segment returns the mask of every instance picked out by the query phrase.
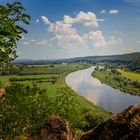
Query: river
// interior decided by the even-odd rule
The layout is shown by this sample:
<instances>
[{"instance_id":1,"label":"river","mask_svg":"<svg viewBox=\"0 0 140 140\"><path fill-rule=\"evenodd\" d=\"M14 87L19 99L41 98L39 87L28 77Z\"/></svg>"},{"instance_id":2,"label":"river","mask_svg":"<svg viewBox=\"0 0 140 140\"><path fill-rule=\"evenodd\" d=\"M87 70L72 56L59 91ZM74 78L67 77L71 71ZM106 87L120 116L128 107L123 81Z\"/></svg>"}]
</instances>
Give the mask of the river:
<instances>
[{"instance_id":1,"label":"river","mask_svg":"<svg viewBox=\"0 0 140 140\"><path fill-rule=\"evenodd\" d=\"M140 97L124 93L107 85L103 84L97 79L91 76L92 72L95 70L95 66L92 66L92 67L74 72L70 73L65 79L66 84L70 87L76 92L83 96L95 104L101 107L110 112L114 113L118 113L120 112L131 105L135 104L140 103Z\"/></svg>"}]
</instances>

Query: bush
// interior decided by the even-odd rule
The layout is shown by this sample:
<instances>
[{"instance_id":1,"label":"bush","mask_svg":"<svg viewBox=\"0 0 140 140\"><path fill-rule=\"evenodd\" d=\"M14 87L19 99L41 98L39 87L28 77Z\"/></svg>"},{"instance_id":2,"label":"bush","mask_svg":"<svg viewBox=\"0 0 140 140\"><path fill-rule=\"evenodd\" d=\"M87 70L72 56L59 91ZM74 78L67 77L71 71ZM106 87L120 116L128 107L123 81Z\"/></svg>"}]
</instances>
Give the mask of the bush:
<instances>
[{"instance_id":1,"label":"bush","mask_svg":"<svg viewBox=\"0 0 140 140\"><path fill-rule=\"evenodd\" d=\"M134 81L133 84L133 86L137 87L135 88L140 88L140 83L138 81Z\"/></svg>"}]
</instances>

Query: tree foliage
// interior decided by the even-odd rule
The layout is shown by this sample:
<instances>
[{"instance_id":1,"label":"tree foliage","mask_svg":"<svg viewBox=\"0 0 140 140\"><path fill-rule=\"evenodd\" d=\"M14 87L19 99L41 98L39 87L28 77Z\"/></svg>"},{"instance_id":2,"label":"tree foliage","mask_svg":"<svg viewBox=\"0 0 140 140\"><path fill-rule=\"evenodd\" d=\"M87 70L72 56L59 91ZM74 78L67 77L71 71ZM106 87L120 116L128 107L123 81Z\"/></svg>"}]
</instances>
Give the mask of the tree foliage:
<instances>
[{"instance_id":1,"label":"tree foliage","mask_svg":"<svg viewBox=\"0 0 140 140\"><path fill-rule=\"evenodd\" d=\"M11 60L15 59L17 56L16 49L17 45L17 41L21 39L23 33L27 33L27 30L23 27L21 27L25 24L29 24L30 20L30 16L25 13L26 9L24 8L20 2L16 2L12 3L8 3L4 6L0 5L0 67L4 67L8 65L9 64Z\"/></svg>"}]
</instances>

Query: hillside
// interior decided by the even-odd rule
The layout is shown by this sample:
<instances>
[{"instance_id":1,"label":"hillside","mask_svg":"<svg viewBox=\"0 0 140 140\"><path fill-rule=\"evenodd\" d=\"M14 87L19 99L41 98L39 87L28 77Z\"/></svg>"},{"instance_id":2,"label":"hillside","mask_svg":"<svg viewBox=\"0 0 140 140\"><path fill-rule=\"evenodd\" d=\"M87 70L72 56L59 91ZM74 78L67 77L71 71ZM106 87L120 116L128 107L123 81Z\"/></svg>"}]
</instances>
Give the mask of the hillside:
<instances>
[{"instance_id":1,"label":"hillside","mask_svg":"<svg viewBox=\"0 0 140 140\"><path fill-rule=\"evenodd\" d=\"M26 140L35 140L33 139L40 140L139 140L140 138L140 104L136 104L136 105L131 106L120 113L107 120L107 121L101 124L97 127L90 130L82 134L75 134L71 132L70 126L68 122L62 118L58 116L51 116L46 123L40 130L38 134L34 135L32 135L21 137L24 138Z\"/></svg>"},{"instance_id":2,"label":"hillside","mask_svg":"<svg viewBox=\"0 0 140 140\"><path fill-rule=\"evenodd\" d=\"M89 131L82 136L81 140L115 140L127 140L131 139L136 140L140 139L140 108L140 104L135 105L131 106L123 111L123 112L113 116L112 118L103 123L98 127L95 129Z\"/></svg>"}]
</instances>

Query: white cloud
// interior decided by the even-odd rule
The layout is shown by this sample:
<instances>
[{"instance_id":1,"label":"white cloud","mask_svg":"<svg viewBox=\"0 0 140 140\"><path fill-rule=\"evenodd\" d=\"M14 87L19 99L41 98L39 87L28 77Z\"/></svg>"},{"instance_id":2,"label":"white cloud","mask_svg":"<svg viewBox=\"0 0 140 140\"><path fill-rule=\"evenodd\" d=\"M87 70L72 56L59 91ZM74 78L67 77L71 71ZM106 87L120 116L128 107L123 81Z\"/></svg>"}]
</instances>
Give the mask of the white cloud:
<instances>
[{"instance_id":1,"label":"white cloud","mask_svg":"<svg viewBox=\"0 0 140 140\"><path fill-rule=\"evenodd\" d=\"M84 13L86 12L80 11L73 19L71 16L65 15L64 18L64 23L69 24L81 24L88 27L98 27L98 24L96 16L94 13L90 12Z\"/></svg>"},{"instance_id":2,"label":"white cloud","mask_svg":"<svg viewBox=\"0 0 140 140\"><path fill-rule=\"evenodd\" d=\"M111 36L107 44L111 46L114 46L119 44L123 42L124 41L120 38L114 37L116 36Z\"/></svg>"},{"instance_id":3,"label":"white cloud","mask_svg":"<svg viewBox=\"0 0 140 140\"><path fill-rule=\"evenodd\" d=\"M102 14L106 13L106 10L102 10L101 12L100 10L100 14Z\"/></svg>"},{"instance_id":4,"label":"white cloud","mask_svg":"<svg viewBox=\"0 0 140 140\"><path fill-rule=\"evenodd\" d=\"M71 26L73 25L67 24L66 24L62 21L58 21L54 23L52 23L49 27L49 31L54 33L54 37L52 39L53 44L55 42L56 42L58 46L65 48L69 46L75 46L82 42L81 38L78 34L76 29Z\"/></svg>"},{"instance_id":5,"label":"white cloud","mask_svg":"<svg viewBox=\"0 0 140 140\"><path fill-rule=\"evenodd\" d=\"M109 11L109 14L118 14L119 12L119 10L115 9L113 9Z\"/></svg>"},{"instance_id":6,"label":"white cloud","mask_svg":"<svg viewBox=\"0 0 140 140\"><path fill-rule=\"evenodd\" d=\"M19 51L17 51L17 55L21 55L19 56L23 55L23 52Z\"/></svg>"},{"instance_id":7,"label":"white cloud","mask_svg":"<svg viewBox=\"0 0 140 140\"><path fill-rule=\"evenodd\" d=\"M24 34L23 36L22 34L21 40L24 40L25 38Z\"/></svg>"},{"instance_id":8,"label":"white cloud","mask_svg":"<svg viewBox=\"0 0 140 140\"><path fill-rule=\"evenodd\" d=\"M106 20L103 19L97 19L97 21L102 22Z\"/></svg>"},{"instance_id":9,"label":"white cloud","mask_svg":"<svg viewBox=\"0 0 140 140\"><path fill-rule=\"evenodd\" d=\"M39 23L40 20L38 19L36 19L35 23Z\"/></svg>"},{"instance_id":10,"label":"white cloud","mask_svg":"<svg viewBox=\"0 0 140 140\"><path fill-rule=\"evenodd\" d=\"M36 45L41 45L41 46L50 44L48 42L48 40L44 39L45 40L40 40L35 42Z\"/></svg>"},{"instance_id":11,"label":"white cloud","mask_svg":"<svg viewBox=\"0 0 140 140\"><path fill-rule=\"evenodd\" d=\"M29 45L31 43L29 41L25 41L21 44L25 45Z\"/></svg>"},{"instance_id":12,"label":"white cloud","mask_svg":"<svg viewBox=\"0 0 140 140\"><path fill-rule=\"evenodd\" d=\"M105 47L106 46L106 42L104 37L101 31L92 31L87 34L84 34L83 39L85 43L92 47Z\"/></svg>"},{"instance_id":13,"label":"white cloud","mask_svg":"<svg viewBox=\"0 0 140 140\"><path fill-rule=\"evenodd\" d=\"M41 18L44 24L49 25L50 23L50 22L46 16L41 16Z\"/></svg>"},{"instance_id":14,"label":"white cloud","mask_svg":"<svg viewBox=\"0 0 140 140\"><path fill-rule=\"evenodd\" d=\"M67 24L62 21L56 21L55 23L51 23L48 29L49 31L54 33L55 34L62 34L67 35L72 34L76 32L76 29L71 27L73 26L71 24Z\"/></svg>"},{"instance_id":15,"label":"white cloud","mask_svg":"<svg viewBox=\"0 0 140 140\"><path fill-rule=\"evenodd\" d=\"M26 46L33 45L31 46L36 45L45 46L43 45L48 46L49 45L49 41L46 39L41 39L43 40L37 39L39 40L33 39L31 39L25 38L22 42L23 45L28 45Z\"/></svg>"},{"instance_id":16,"label":"white cloud","mask_svg":"<svg viewBox=\"0 0 140 140\"><path fill-rule=\"evenodd\" d=\"M38 44L36 41L36 44L41 45L52 44L52 46L58 47L63 49L67 49L70 51L74 50L74 48L83 47L93 48L96 47L102 47L106 46L107 43L106 42L102 32L100 31L93 31L83 34L79 34L77 30L74 26L75 24L82 25L87 28L90 27L94 27L94 28L99 26L98 24L98 20L100 22L105 20L103 19L97 19L96 15L94 13L90 12L89 12L86 13L81 11L78 13L73 17L72 17L68 15L64 15L63 20L52 22L50 22L48 18L43 16L41 16L42 21L47 25L48 25L48 31L53 33L53 37L49 40L40 42L39 40Z\"/></svg>"}]
</instances>

